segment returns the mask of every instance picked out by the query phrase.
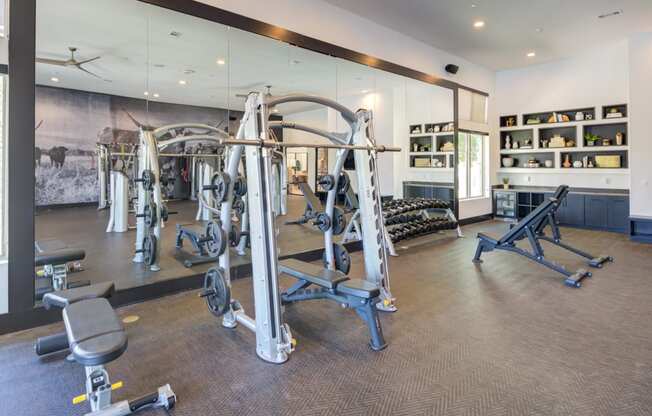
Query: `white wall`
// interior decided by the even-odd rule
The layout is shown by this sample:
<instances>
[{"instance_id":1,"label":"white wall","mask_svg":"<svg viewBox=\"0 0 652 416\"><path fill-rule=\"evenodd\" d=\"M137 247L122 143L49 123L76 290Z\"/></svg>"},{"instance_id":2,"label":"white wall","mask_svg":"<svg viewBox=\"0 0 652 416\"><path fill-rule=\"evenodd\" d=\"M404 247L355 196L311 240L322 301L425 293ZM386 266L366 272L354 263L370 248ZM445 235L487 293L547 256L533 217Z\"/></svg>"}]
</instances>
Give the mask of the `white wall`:
<instances>
[{"instance_id":1,"label":"white wall","mask_svg":"<svg viewBox=\"0 0 652 416\"><path fill-rule=\"evenodd\" d=\"M328 115L326 107L318 109L295 113L284 116L284 121L293 122L324 130L328 130ZM283 136L284 141L289 143L314 142L321 142L328 143L325 139L315 135L297 130L288 129L284 129ZM316 176L315 162L316 154L315 149L299 148L295 148L291 151L299 153L308 152L308 184L313 187Z\"/></svg>"},{"instance_id":2,"label":"white wall","mask_svg":"<svg viewBox=\"0 0 652 416\"><path fill-rule=\"evenodd\" d=\"M517 114L595 106L597 112L602 109L598 106L625 103L629 101L628 44L626 40L602 46L571 58L525 68L496 72L496 112L490 118L494 132L492 144L492 168L494 173L500 167L498 123L498 115ZM509 176L511 184L522 185L556 186L562 183L577 187L616 188L629 189L629 176L628 172L598 175L595 171L582 173L576 170L571 174L554 174L541 171L534 171L526 173L497 174L492 183L498 183L503 176ZM630 130L629 135L629 143L634 147L637 142L648 138ZM634 153L632 148L630 158Z\"/></svg>"},{"instance_id":3,"label":"white wall","mask_svg":"<svg viewBox=\"0 0 652 416\"><path fill-rule=\"evenodd\" d=\"M631 179L630 210L631 216L643 216L652 217L652 169L650 165L652 158L652 32L633 36L629 41L629 128L631 140L630 145L630 163Z\"/></svg>"}]
</instances>

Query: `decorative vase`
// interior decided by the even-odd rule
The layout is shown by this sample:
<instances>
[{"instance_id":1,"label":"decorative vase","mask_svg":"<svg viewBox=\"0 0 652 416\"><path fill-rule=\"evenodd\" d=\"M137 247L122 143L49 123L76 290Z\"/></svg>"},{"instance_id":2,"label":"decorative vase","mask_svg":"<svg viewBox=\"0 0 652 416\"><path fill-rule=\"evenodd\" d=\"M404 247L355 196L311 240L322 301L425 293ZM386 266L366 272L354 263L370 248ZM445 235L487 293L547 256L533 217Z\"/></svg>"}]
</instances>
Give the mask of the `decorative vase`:
<instances>
[{"instance_id":1,"label":"decorative vase","mask_svg":"<svg viewBox=\"0 0 652 416\"><path fill-rule=\"evenodd\" d=\"M515 166L514 165L514 159L510 157L506 157L502 159L503 167L507 167L507 168Z\"/></svg>"},{"instance_id":2,"label":"decorative vase","mask_svg":"<svg viewBox=\"0 0 652 416\"><path fill-rule=\"evenodd\" d=\"M510 189L509 188L509 184L504 183L503 185L503 189L506 190Z\"/></svg>"},{"instance_id":3,"label":"decorative vase","mask_svg":"<svg viewBox=\"0 0 652 416\"><path fill-rule=\"evenodd\" d=\"M573 162L573 167L576 168L582 168L583 166L583 165L582 161L576 160L578 161Z\"/></svg>"},{"instance_id":4,"label":"decorative vase","mask_svg":"<svg viewBox=\"0 0 652 416\"><path fill-rule=\"evenodd\" d=\"M575 120L577 121L581 121L584 120L584 113L582 112L577 112L575 116Z\"/></svg>"},{"instance_id":5,"label":"decorative vase","mask_svg":"<svg viewBox=\"0 0 652 416\"><path fill-rule=\"evenodd\" d=\"M518 149L519 147L519 142L517 141L516 140L513 144L512 148L514 149Z\"/></svg>"},{"instance_id":6,"label":"decorative vase","mask_svg":"<svg viewBox=\"0 0 652 416\"><path fill-rule=\"evenodd\" d=\"M591 140L587 141L587 146L594 146L595 141Z\"/></svg>"},{"instance_id":7,"label":"decorative vase","mask_svg":"<svg viewBox=\"0 0 652 416\"><path fill-rule=\"evenodd\" d=\"M616 143L618 146L622 146L624 141L624 136L622 132L617 132L615 137L616 139Z\"/></svg>"},{"instance_id":8,"label":"decorative vase","mask_svg":"<svg viewBox=\"0 0 652 416\"><path fill-rule=\"evenodd\" d=\"M505 138L505 149L511 149L512 146L511 141L511 137L510 135L506 135Z\"/></svg>"},{"instance_id":9,"label":"decorative vase","mask_svg":"<svg viewBox=\"0 0 652 416\"><path fill-rule=\"evenodd\" d=\"M565 159L562 166L565 168L569 168L573 165L572 164L570 161L570 155L568 154L566 154Z\"/></svg>"},{"instance_id":10,"label":"decorative vase","mask_svg":"<svg viewBox=\"0 0 652 416\"><path fill-rule=\"evenodd\" d=\"M546 168L552 168L553 166L553 161L551 160L545 160L544 163Z\"/></svg>"}]
</instances>

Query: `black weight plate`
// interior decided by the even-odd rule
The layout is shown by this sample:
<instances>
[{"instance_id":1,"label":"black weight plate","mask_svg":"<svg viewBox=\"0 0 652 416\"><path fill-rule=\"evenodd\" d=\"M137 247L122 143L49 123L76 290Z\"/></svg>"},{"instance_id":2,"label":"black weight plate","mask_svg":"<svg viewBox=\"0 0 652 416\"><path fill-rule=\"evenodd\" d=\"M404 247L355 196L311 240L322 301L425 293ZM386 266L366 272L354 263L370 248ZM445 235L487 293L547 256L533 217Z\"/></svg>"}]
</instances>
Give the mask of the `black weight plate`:
<instances>
[{"instance_id":1,"label":"black weight plate","mask_svg":"<svg viewBox=\"0 0 652 416\"><path fill-rule=\"evenodd\" d=\"M227 284L222 270L216 267L213 267L207 271L204 281L204 291L211 292L205 298L209 311L216 316L221 316L229 310L231 299L230 289Z\"/></svg>"},{"instance_id":2,"label":"black weight plate","mask_svg":"<svg viewBox=\"0 0 652 416\"><path fill-rule=\"evenodd\" d=\"M324 175L319 178L318 183L325 191L329 191L333 189L335 183L335 179L332 175L326 174L328 175Z\"/></svg>"},{"instance_id":3,"label":"black weight plate","mask_svg":"<svg viewBox=\"0 0 652 416\"><path fill-rule=\"evenodd\" d=\"M143 248L142 246L143 254L144 263L150 266L156 263L157 257L157 246L158 242L156 236L152 234L145 236L143 243Z\"/></svg>"},{"instance_id":4,"label":"black weight plate","mask_svg":"<svg viewBox=\"0 0 652 416\"><path fill-rule=\"evenodd\" d=\"M345 231L346 227L346 219L344 214L342 210L338 207L334 207L333 212L333 218L332 222L333 232L334 235L340 235Z\"/></svg>"},{"instance_id":5,"label":"black weight plate","mask_svg":"<svg viewBox=\"0 0 652 416\"><path fill-rule=\"evenodd\" d=\"M245 210L245 205L244 201L240 198L236 198L233 202L232 204L232 208L238 217L242 216Z\"/></svg>"},{"instance_id":6,"label":"black weight plate","mask_svg":"<svg viewBox=\"0 0 652 416\"><path fill-rule=\"evenodd\" d=\"M210 257L217 257L221 255L225 252L226 248L226 238L225 233L221 226L221 222L215 220L208 223L206 227L206 237L210 239L205 243L206 250Z\"/></svg>"},{"instance_id":7,"label":"black weight plate","mask_svg":"<svg viewBox=\"0 0 652 416\"><path fill-rule=\"evenodd\" d=\"M351 267L351 260L350 256L348 252L344 246L340 244L334 243L333 246L334 259L335 263L335 268L343 273L348 275ZM325 267L327 265L326 258L326 252L324 249L323 259Z\"/></svg>"},{"instance_id":8,"label":"black weight plate","mask_svg":"<svg viewBox=\"0 0 652 416\"><path fill-rule=\"evenodd\" d=\"M239 176L236 180L234 184L234 193L237 197L241 197L245 195L247 191L247 185L246 178Z\"/></svg>"},{"instance_id":9,"label":"black weight plate","mask_svg":"<svg viewBox=\"0 0 652 416\"><path fill-rule=\"evenodd\" d=\"M150 170L144 170L142 173L142 182L144 189L148 191L152 191L156 180L154 173Z\"/></svg>"},{"instance_id":10,"label":"black weight plate","mask_svg":"<svg viewBox=\"0 0 652 416\"><path fill-rule=\"evenodd\" d=\"M157 220L157 205L155 202L151 201L149 204L145 205L143 213L144 217L143 217L145 225L150 228L155 227Z\"/></svg>"},{"instance_id":11,"label":"black weight plate","mask_svg":"<svg viewBox=\"0 0 652 416\"><path fill-rule=\"evenodd\" d=\"M225 201L228 194L228 189L230 182L230 178L228 174L221 172L216 172L211 179L211 185L210 189L215 200L219 203L221 203Z\"/></svg>"},{"instance_id":12,"label":"black weight plate","mask_svg":"<svg viewBox=\"0 0 652 416\"><path fill-rule=\"evenodd\" d=\"M322 232L327 232L331 227L331 219L326 213L322 212L317 215L317 216L314 223Z\"/></svg>"}]
</instances>

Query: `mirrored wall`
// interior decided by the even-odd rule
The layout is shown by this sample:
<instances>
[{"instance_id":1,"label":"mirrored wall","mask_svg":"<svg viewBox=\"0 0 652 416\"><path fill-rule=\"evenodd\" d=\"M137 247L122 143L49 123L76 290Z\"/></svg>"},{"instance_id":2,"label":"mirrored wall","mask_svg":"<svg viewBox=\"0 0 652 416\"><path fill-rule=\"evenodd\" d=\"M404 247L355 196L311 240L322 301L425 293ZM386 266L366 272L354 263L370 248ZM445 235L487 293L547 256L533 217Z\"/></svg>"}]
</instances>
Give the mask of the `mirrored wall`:
<instances>
[{"instance_id":1,"label":"mirrored wall","mask_svg":"<svg viewBox=\"0 0 652 416\"><path fill-rule=\"evenodd\" d=\"M455 156L453 91L448 89L300 48L276 40L132 0L37 0L36 70L35 229L36 251L66 248L84 248L86 256L80 263L80 270L67 273L69 283L114 280L119 290L202 273L213 264L183 265L190 247L176 248L176 224L206 224L198 211L195 155L204 151L206 161L219 168L220 150L201 143L168 149L160 161L163 192L171 214L161 237L161 271L154 272L132 261L136 244L134 206L130 206L125 230L108 230L111 188L103 172L119 171L128 178L125 191L131 202L135 196L133 162L139 127L201 122L233 136L244 109L245 95L253 90L278 95L298 93L317 95L333 99L355 111L361 107L373 110L376 143L401 147L401 153L380 155L379 166L383 198L422 197L445 199L455 206L454 178ZM279 218L279 244L282 256L323 248L322 232L309 225L288 224L301 217L307 204L302 192L309 187L317 198L324 196L317 179L335 163L335 150L295 147L287 151L288 214ZM312 104L280 105L274 119L300 123L333 132L344 132L347 124L332 110ZM321 139L300 131L288 130L277 134L278 141L319 143ZM249 263L245 252L234 265ZM350 171L356 170L353 158L344 167ZM352 174L352 190L359 190ZM193 131L174 131L180 136ZM111 157L99 157L105 150Z\"/></svg>"}]
</instances>

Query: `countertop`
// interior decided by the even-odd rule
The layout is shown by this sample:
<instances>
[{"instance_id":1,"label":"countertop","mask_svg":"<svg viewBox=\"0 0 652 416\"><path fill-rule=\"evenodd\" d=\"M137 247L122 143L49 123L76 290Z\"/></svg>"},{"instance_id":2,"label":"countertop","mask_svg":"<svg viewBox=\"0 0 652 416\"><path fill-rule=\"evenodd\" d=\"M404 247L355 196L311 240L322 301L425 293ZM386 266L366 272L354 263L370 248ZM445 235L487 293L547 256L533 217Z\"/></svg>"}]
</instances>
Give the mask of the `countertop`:
<instances>
[{"instance_id":1,"label":"countertop","mask_svg":"<svg viewBox=\"0 0 652 416\"><path fill-rule=\"evenodd\" d=\"M570 187L570 193L577 194L599 195L604 196L629 196L629 190L625 189L614 189L592 188L576 188ZM509 187L508 191L525 192L538 192L553 193L558 187L540 186L531 186L513 185ZM502 185L494 185L492 190L497 191L504 190Z\"/></svg>"}]
</instances>

